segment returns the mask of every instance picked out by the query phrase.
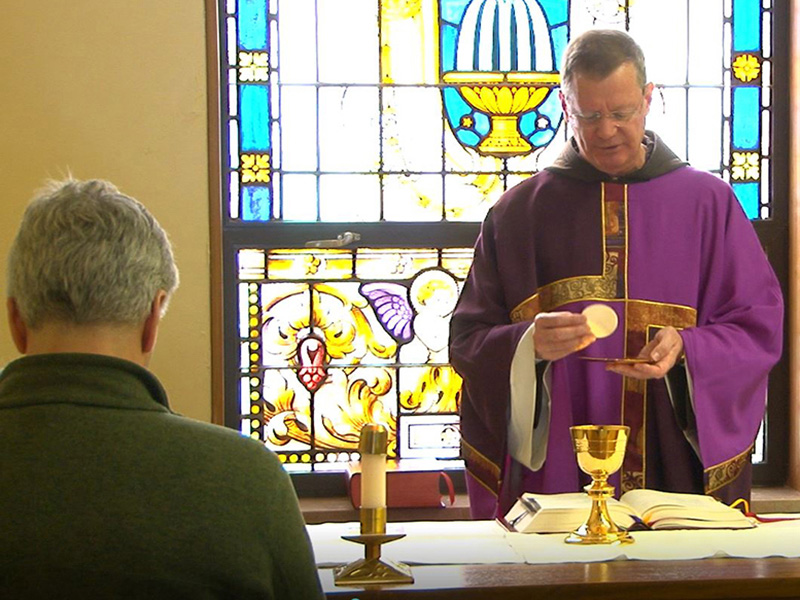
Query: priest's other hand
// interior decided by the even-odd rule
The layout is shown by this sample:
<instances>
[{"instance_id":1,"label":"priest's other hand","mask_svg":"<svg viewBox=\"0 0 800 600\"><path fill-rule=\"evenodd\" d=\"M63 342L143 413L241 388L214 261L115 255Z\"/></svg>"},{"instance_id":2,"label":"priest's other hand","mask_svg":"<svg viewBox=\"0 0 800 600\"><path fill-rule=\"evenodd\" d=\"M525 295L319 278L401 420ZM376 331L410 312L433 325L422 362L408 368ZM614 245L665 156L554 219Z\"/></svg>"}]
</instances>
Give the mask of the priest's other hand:
<instances>
[{"instance_id":1,"label":"priest's other hand","mask_svg":"<svg viewBox=\"0 0 800 600\"><path fill-rule=\"evenodd\" d=\"M650 364L640 363L632 365L607 365L607 370L629 377L643 380L657 378L663 378L670 369L676 364L683 352L683 341L677 330L673 327L665 327L658 332L650 343L645 346L639 354L639 358L644 358L654 361Z\"/></svg>"},{"instance_id":2,"label":"priest's other hand","mask_svg":"<svg viewBox=\"0 0 800 600\"><path fill-rule=\"evenodd\" d=\"M592 335L585 315L569 312L554 312L550 313L540 313L535 317L533 332L535 354L536 358L551 361L557 360L584 348L594 342L596 338Z\"/></svg>"}]
</instances>

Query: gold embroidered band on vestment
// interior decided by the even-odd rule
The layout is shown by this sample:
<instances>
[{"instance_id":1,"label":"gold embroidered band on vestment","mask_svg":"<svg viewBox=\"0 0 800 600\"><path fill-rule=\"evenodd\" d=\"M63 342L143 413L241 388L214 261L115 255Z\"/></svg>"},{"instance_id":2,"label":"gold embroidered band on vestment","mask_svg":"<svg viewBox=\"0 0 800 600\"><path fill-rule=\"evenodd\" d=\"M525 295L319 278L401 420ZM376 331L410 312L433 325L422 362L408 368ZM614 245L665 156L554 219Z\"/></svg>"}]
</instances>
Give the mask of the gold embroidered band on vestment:
<instances>
[{"instance_id":1,"label":"gold embroidered band on vestment","mask_svg":"<svg viewBox=\"0 0 800 600\"><path fill-rule=\"evenodd\" d=\"M461 444L461 453L470 474L490 492L496 496L499 494L501 479L501 470L499 466L468 443L462 437Z\"/></svg>"},{"instance_id":2,"label":"gold embroidered band on vestment","mask_svg":"<svg viewBox=\"0 0 800 600\"><path fill-rule=\"evenodd\" d=\"M704 470L705 481L704 486L706 494L711 494L715 491L731 483L737 479L749 461L749 458L753 450L754 443L748 449L736 456L728 460L708 468Z\"/></svg>"}]
</instances>

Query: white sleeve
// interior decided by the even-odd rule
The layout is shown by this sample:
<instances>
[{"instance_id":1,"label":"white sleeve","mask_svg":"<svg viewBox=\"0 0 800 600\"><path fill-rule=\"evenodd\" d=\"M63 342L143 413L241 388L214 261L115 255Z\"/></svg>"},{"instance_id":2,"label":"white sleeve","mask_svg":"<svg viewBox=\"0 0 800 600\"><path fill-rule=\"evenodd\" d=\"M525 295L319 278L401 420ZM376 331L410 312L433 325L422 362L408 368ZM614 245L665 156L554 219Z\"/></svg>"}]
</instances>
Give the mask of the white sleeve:
<instances>
[{"instance_id":1,"label":"white sleeve","mask_svg":"<svg viewBox=\"0 0 800 600\"><path fill-rule=\"evenodd\" d=\"M543 404L540 408L539 421L535 429L534 424L536 412L537 386L536 361L533 337L534 323L524 334L516 347L510 370L510 410L508 428L509 452L514 459L531 470L539 470L544 463L546 456L550 417L550 398L548 381L550 377L550 364L546 368L544 378L544 389L541 398Z\"/></svg>"}]
</instances>

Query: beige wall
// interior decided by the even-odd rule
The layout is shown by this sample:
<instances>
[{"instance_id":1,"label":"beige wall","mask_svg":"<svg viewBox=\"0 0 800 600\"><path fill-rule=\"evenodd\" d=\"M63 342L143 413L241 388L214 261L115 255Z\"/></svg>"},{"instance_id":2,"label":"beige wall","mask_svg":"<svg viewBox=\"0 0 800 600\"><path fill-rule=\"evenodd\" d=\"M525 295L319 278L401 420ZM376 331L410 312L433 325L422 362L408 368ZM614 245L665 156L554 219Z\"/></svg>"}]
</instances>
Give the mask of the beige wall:
<instances>
[{"instance_id":1,"label":"beige wall","mask_svg":"<svg viewBox=\"0 0 800 600\"><path fill-rule=\"evenodd\" d=\"M0 187L0 289L5 299L5 257L20 217L31 194L46 178L57 178L70 171L77 178L106 178L148 206L172 237L182 281L162 328L152 368L168 390L175 411L209 421L211 413L209 294L209 255L205 64L205 9L202 0L72 0L61 2L4 2L0 28ZM17 356L3 321L0 327L0 366Z\"/></svg>"}]
</instances>

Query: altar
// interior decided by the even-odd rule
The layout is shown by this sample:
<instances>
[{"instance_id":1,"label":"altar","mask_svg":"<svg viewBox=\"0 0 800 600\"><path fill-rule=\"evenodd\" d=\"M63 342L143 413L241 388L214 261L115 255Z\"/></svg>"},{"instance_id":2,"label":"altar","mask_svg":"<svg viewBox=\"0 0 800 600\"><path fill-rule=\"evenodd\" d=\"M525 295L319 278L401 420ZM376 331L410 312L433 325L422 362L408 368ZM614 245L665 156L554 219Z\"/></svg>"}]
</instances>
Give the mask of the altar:
<instances>
[{"instance_id":1,"label":"altar","mask_svg":"<svg viewBox=\"0 0 800 600\"><path fill-rule=\"evenodd\" d=\"M382 556L411 566L414 584L359 587L337 587L333 580L333 568L361 557L362 548L340 538L358 531L357 523L327 523L308 527L327 598L368 599L373 598L480 599L549 598L564 600L581 598L726 599L800 598L800 519L761 524L750 530L634 531L635 543L629 545L576 546L563 543L564 534L543 535L512 533L493 521L420 522L388 523L387 533L405 533L405 537L384 546Z\"/></svg>"}]
</instances>

